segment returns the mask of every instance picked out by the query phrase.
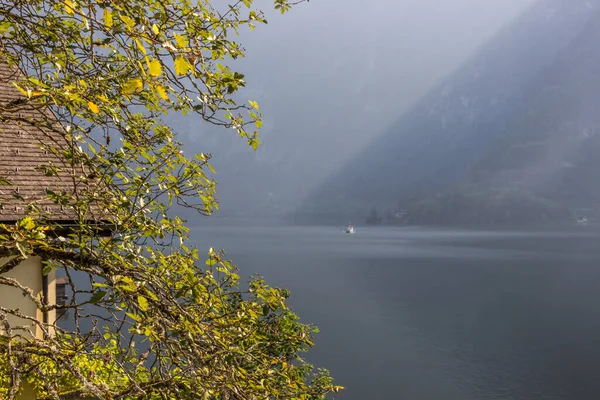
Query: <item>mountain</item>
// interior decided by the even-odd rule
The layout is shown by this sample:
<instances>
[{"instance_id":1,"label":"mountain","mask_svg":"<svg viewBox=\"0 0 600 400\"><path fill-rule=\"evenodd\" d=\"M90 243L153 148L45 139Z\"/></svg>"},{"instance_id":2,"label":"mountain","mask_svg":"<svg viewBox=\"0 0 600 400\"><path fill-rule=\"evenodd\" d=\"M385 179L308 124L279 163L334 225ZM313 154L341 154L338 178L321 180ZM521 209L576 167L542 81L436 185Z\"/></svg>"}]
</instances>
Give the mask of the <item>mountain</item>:
<instances>
[{"instance_id":1,"label":"mountain","mask_svg":"<svg viewBox=\"0 0 600 400\"><path fill-rule=\"evenodd\" d=\"M438 0L342 0L304 3L282 17L274 10L266 15L270 23L253 31L241 31L239 40L247 50L247 57L231 63L232 68L245 75L247 85L237 99L244 103L249 99L258 101L264 120L260 131L262 146L255 153L231 130L213 129L196 116L179 117L173 114L165 117L185 144L185 151L212 153L218 183L217 196L221 205L218 215L230 219L251 217L260 219L283 215L297 208L310 193L389 126L406 110L433 88L438 81L456 68L509 21L519 15L533 0L500 0L489 2L478 0L457 0L442 2Z\"/></svg>"},{"instance_id":2,"label":"mountain","mask_svg":"<svg viewBox=\"0 0 600 400\"><path fill-rule=\"evenodd\" d=\"M395 211L399 204L411 206L433 195L442 200L444 191L453 192L466 185L487 188L504 187L527 192L523 199L541 198L533 203L545 204L546 197L558 201L568 201L569 206L588 206L600 188L590 180L594 170L598 127L594 111L600 104L597 87L600 68L600 50L593 46L599 36L597 4L589 1L540 0L477 52L460 69L446 79L365 149L354 156L353 160L307 197L295 214L296 220L333 221L361 218L372 208Z\"/></svg>"},{"instance_id":3,"label":"mountain","mask_svg":"<svg viewBox=\"0 0 600 400\"><path fill-rule=\"evenodd\" d=\"M525 188L547 198L575 207L594 207L600 200L600 182L597 176L600 166L600 51L597 40L600 36L600 15L596 14L587 24L584 30L559 55L554 63L540 73L532 89L528 92L524 106L513 115L506 126L504 135L471 171L471 181L475 183Z\"/></svg>"}]
</instances>

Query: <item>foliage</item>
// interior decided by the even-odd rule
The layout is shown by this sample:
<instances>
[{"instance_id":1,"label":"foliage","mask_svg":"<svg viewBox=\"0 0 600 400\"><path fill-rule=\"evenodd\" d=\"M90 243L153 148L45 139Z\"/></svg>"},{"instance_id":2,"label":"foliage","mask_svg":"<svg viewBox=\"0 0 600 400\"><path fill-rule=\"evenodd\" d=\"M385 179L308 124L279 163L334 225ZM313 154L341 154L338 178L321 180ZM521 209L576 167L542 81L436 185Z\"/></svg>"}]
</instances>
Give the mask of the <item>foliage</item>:
<instances>
[{"instance_id":1,"label":"foliage","mask_svg":"<svg viewBox=\"0 0 600 400\"><path fill-rule=\"evenodd\" d=\"M51 142L45 149L56 156L57 162L40 167L47 176L68 177L69 186L47 190L47 196L75 226L59 226L56 208L28 207L29 216L15 224L4 226L0 241L0 257L8 257L0 272L6 272L28 257L42 257L46 272L55 270L67 276L73 295L64 307L71 313L76 329L69 331L30 319L45 332L44 339L35 339L23 329L9 324L4 315L22 316L18 310L0 309L0 322L6 338L0 343L0 396L12 400L24 380L36 387L39 398L58 398L71 393L105 399L254 399L276 398L319 399L337 390L326 370L315 370L300 357L311 346L314 327L302 324L286 303L288 291L270 287L259 277L251 279L247 288L240 283L235 267L218 251L211 249L206 257L186 245L189 231L183 221L169 212L174 203L209 215L217 206L208 154L187 155L174 133L160 118L170 112L199 115L205 122L234 130L255 149L260 143L257 132L261 125L258 103L239 104L233 96L245 85L243 74L231 70L235 60L244 56L242 45L231 39L242 29L267 22L262 12L254 8L253 0L241 0L229 5L219 2L179 0L30 0L22 2L3 1L0 10L0 59L24 73L13 82L24 98L0 105L0 118L7 123L29 124L41 130ZM28 289L0 276L0 285L16 286L44 312L57 308L34 296ZM283 13L296 3L286 0L274 0L274 7ZM92 284L87 288L76 285L76 277L84 273ZM34 117L21 117L20 110L40 110Z\"/></svg>"},{"instance_id":2,"label":"foliage","mask_svg":"<svg viewBox=\"0 0 600 400\"><path fill-rule=\"evenodd\" d=\"M518 225L522 224L543 223L569 220L569 212L559 205L521 189L510 187L497 188L491 187L482 187L475 185L464 185L454 190L441 193L416 200L407 206L407 219L410 223L425 224L461 224L474 225L491 224L495 225L502 224Z\"/></svg>"}]
</instances>

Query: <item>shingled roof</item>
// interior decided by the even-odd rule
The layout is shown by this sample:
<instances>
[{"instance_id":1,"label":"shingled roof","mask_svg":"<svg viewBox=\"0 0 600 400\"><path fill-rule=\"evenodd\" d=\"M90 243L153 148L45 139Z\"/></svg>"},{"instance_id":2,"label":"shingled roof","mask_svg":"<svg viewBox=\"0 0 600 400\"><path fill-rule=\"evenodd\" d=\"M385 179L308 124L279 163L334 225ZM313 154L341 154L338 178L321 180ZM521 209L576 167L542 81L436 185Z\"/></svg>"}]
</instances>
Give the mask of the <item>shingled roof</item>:
<instances>
[{"instance_id":1,"label":"shingled roof","mask_svg":"<svg viewBox=\"0 0 600 400\"><path fill-rule=\"evenodd\" d=\"M0 178L8 181L9 185L0 185L0 223L13 222L25 216L28 204L36 204L44 215L54 221L68 222L73 219L71 207L62 207L47 198L46 190L59 191L76 191L72 173L66 168L59 168L59 172L54 176L46 176L39 166L44 165L52 165L64 167L64 162L49 148L59 149L67 144L60 129L50 130L35 126L36 122L41 123L55 120L49 110L36 108L26 102L17 107L13 105L26 98L11 83L23 78L19 70L0 61Z\"/></svg>"}]
</instances>

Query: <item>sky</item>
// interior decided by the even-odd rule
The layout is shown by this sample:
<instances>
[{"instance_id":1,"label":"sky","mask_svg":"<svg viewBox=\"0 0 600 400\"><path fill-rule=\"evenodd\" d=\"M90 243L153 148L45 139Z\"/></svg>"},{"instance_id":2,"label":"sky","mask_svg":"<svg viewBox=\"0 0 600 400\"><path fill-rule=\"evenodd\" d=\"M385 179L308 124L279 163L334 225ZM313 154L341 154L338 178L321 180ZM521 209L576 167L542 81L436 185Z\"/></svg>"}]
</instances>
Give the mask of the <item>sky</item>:
<instances>
[{"instance_id":1,"label":"sky","mask_svg":"<svg viewBox=\"0 0 600 400\"><path fill-rule=\"evenodd\" d=\"M175 124L191 151L212 153L219 183L218 192L223 214L254 213L283 213L292 208L315 187L353 158L440 81L464 64L475 51L532 4L534 0L314 0L299 6L282 16L275 12L267 12L268 25L243 33L240 39L247 51L247 58L233 66L246 75L247 86L240 97L259 101L265 119L261 137L263 145L254 153L231 131L215 130L205 126L194 116L176 119ZM256 3L266 10L272 2L264 0Z\"/></svg>"}]
</instances>

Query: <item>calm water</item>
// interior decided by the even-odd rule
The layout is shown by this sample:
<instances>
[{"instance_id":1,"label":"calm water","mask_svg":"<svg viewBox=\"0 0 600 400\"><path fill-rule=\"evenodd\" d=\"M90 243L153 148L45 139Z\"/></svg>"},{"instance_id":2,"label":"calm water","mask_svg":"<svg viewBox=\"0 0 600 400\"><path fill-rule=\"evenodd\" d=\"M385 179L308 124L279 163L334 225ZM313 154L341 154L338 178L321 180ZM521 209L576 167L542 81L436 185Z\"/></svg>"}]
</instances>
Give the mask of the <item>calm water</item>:
<instances>
[{"instance_id":1,"label":"calm water","mask_svg":"<svg viewBox=\"0 0 600 400\"><path fill-rule=\"evenodd\" d=\"M330 369L338 383L347 387L340 399L417 399L436 400L503 399L543 400L564 399L600 399L600 233L590 228L535 232L484 232L414 228L358 228L355 236L343 234L340 227L206 227L193 230L194 243L202 249L225 248L245 276L259 272L271 284L292 289L291 304L304 321L316 324L321 330L316 339L317 347L307 356L311 362Z\"/></svg>"}]
</instances>

